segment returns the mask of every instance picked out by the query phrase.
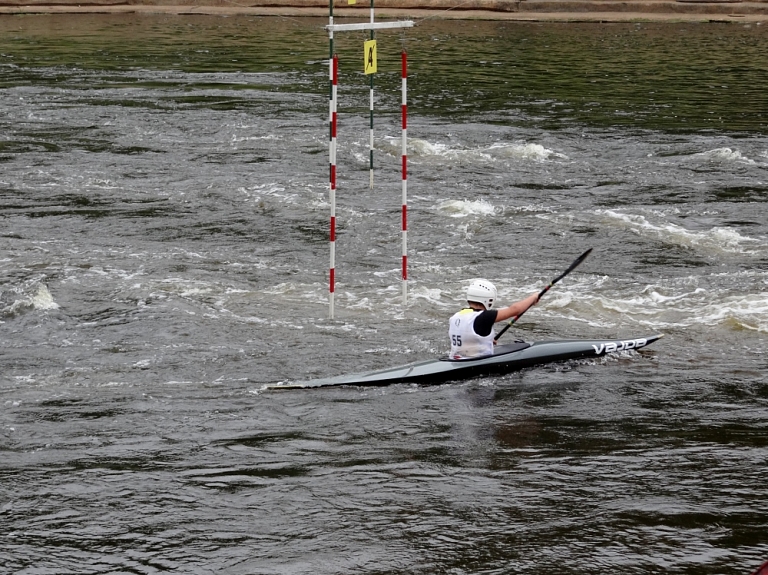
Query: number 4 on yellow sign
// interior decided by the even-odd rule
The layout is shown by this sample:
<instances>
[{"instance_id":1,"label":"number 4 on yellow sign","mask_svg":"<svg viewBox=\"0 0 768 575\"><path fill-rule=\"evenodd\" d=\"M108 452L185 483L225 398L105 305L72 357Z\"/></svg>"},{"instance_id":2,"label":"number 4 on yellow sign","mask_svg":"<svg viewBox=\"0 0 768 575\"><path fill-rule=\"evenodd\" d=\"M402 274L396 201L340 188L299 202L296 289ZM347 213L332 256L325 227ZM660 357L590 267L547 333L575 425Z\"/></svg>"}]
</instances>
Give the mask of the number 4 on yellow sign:
<instances>
[{"instance_id":1,"label":"number 4 on yellow sign","mask_svg":"<svg viewBox=\"0 0 768 575\"><path fill-rule=\"evenodd\" d=\"M372 74L377 72L377 49L376 40L369 40L364 42L364 66L365 74Z\"/></svg>"}]
</instances>

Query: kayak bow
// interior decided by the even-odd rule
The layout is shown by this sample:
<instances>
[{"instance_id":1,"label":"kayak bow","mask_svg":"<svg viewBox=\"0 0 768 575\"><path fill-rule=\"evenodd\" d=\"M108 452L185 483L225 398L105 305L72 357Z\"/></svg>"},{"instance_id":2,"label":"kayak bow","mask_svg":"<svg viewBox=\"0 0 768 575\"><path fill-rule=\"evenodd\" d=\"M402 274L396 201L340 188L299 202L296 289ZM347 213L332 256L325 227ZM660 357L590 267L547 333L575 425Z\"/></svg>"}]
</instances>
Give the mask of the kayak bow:
<instances>
[{"instance_id":1,"label":"kayak bow","mask_svg":"<svg viewBox=\"0 0 768 575\"><path fill-rule=\"evenodd\" d=\"M399 383L436 384L482 376L503 374L537 365L574 359L598 357L617 352L643 348L661 338L664 334L656 334L647 337L623 339L561 340L528 343L524 342L496 346L493 355L476 358L455 360L447 358L429 360L389 369L290 383L269 384L265 387L269 390L301 389L344 385L361 386L382 386Z\"/></svg>"}]
</instances>

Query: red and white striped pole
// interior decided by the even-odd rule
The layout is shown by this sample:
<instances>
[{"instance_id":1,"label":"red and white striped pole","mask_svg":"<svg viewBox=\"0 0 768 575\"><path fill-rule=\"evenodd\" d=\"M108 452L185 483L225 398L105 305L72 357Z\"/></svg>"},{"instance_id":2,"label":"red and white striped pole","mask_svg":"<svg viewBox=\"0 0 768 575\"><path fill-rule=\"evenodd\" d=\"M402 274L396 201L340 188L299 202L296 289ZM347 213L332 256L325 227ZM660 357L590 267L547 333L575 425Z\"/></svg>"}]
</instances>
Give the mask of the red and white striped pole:
<instances>
[{"instance_id":1,"label":"red and white striped pole","mask_svg":"<svg viewBox=\"0 0 768 575\"><path fill-rule=\"evenodd\" d=\"M405 51L402 52L402 103L401 107L402 111L402 281L403 305L407 305L407 282L408 278L407 273L407 95L407 55Z\"/></svg>"},{"instance_id":2,"label":"red and white striped pole","mask_svg":"<svg viewBox=\"0 0 768 575\"><path fill-rule=\"evenodd\" d=\"M369 118L370 122L369 137L369 188L373 190L374 184L374 80L375 74L369 74L370 78L369 101ZM374 23L374 0L370 0L370 22L372 26ZM375 40L375 32L373 28L370 29L370 39Z\"/></svg>"},{"instance_id":3,"label":"red and white striped pole","mask_svg":"<svg viewBox=\"0 0 768 575\"><path fill-rule=\"evenodd\" d=\"M335 53L330 61L329 71L331 83L330 108L330 142L329 149L330 171L330 202L331 206L330 225L330 257L329 280L329 318L334 319L335 277L335 247L336 225L336 167L337 123L337 95L338 73L338 57Z\"/></svg>"}]
</instances>

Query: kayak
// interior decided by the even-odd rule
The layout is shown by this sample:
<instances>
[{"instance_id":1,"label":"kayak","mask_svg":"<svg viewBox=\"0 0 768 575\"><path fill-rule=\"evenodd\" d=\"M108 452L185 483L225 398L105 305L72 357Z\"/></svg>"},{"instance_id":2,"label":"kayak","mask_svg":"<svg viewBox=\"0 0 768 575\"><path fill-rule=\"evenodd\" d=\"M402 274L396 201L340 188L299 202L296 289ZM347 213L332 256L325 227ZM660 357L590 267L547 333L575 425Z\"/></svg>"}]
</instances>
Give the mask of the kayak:
<instances>
[{"instance_id":1,"label":"kayak","mask_svg":"<svg viewBox=\"0 0 768 575\"><path fill-rule=\"evenodd\" d=\"M445 357L388 369L298 382L270 384L264 389L273 390L302 389L335 386L384 386L397 383L437 384L483 376L504 374L537 365L575 359L594 358L618 352L641 349L660 339L664 334L656 334L651 336L623 339L563 340L533 342L518 342L496 346L492 355L468 359L452 359Z\"/></svg>"}]
</instances>

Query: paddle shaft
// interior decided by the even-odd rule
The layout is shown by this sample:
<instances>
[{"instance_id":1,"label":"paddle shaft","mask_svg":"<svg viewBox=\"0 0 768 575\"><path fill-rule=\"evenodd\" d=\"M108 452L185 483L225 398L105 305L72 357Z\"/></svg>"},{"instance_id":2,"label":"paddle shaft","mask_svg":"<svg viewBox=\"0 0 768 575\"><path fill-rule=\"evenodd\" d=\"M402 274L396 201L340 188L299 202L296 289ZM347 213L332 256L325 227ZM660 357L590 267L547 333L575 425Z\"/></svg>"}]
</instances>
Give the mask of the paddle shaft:
<instances>
[{"instance_id":1,"label":"paddle shaft","mask_svg":"<svg viewBox=\"0 0 768 575\"><path fill-rule=\"evenodd\" d=\"M584 261L591 252L593 248L590 248L577 258L564 272L554 279L544 288L539 292L537 301L553 287L557 283L570 273ZM527 310L525 310L518 315L512 318L498 334L497 334L494 339L495 344L499 339Z\"/></svg>"}]
</instances>

